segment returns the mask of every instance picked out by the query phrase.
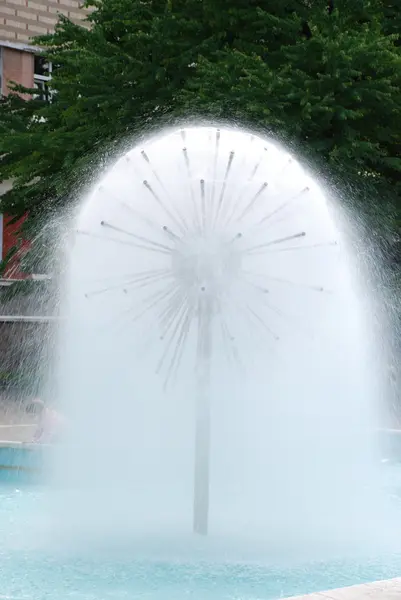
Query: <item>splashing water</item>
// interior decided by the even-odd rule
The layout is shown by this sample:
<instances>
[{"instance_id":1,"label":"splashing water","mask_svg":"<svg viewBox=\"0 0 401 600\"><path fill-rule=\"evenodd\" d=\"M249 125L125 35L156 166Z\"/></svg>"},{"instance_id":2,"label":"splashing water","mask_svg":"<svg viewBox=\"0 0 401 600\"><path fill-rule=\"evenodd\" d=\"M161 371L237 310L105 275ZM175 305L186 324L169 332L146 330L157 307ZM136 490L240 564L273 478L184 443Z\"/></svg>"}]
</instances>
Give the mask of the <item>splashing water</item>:
<instances>
[{"instance_id":1,"label":"splashing water","mask_svg":"<svg viewBox=\"0 0 401 600\"><path fill-rule=\"evenodd\" d=\"M281 147L248 132L232 128L190 127L157 135L122 156L95 187L78 212L65 292L68 306L68 323L62 336L59 381L63 403L71 421L70 444L63 450L58 469L72 491L65 493L62 514L71 539L114 542L124 537L168 555L194 530L216 540L227 549L252 547L257 554L267 548L285 552L311 549L312 554L372 542L383 527L383 504L379 491L374 427L378 425L376 400L380 386L380 359L372 363L369 310L350 246L343 231L341 213L311 176Z\"/></svg>"}]
</instances>

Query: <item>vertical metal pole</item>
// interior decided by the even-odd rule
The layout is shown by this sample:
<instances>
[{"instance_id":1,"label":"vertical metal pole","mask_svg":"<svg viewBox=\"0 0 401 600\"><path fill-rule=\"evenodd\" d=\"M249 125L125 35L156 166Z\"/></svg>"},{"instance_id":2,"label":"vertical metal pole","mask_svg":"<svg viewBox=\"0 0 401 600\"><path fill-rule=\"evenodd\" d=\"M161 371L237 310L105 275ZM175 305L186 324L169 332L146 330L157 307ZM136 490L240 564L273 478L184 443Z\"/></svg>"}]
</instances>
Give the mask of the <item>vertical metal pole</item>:
<instances>
[{"instance_id":1,"label":"vertical metal pole","mask_svg":"<svg viewBox=\"0 0 401 600\"><path fill-rule=\"evenodd\" d=\"M195 450L194 485L193 529L196 534L207 535L209 520L209 498L210 444L210 386L212 342L212 305L206 295L199 300L198 331L197 374L197 382Z\"/></svg>"}]
</instances>

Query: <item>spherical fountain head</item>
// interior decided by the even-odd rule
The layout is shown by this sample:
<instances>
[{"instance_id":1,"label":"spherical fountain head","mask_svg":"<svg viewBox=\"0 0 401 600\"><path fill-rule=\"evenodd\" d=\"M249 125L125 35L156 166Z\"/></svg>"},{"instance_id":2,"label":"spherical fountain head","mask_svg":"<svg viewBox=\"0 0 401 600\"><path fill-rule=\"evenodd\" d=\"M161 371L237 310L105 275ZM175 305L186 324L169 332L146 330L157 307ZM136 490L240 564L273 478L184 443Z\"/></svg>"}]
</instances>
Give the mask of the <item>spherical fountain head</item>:
<instances>
[{"instance_id":1,"label":"spherical fountain head","mask_svg":"<svg viewBox=\"0 0 401 600\"><path fill-rule=\"evenodd\" d=\"M245 336L252 340L263 332L269 344L293 333L294 323L318 318L330 303L329 292L342 287L345 272L339 265L340 237L323 191L300 164L283 148L248 131L224 127L186 127L163 133L134 148L121 158L94 189L77 218L77 244L82 250L78 270L92 275L84 281L89 319L110 310L109 299L113 297L113 310L124 311L133 328L139 325L155 332L155 340L168 342L170 335L176 336L171 348L182 338L187 341L198 322L201 308L205 306L205 298L216 319L216 336L227 338L225 342ZM114 283L103 287L94 282L103 280ZM84 266L82 256L91 263Z\"/></svg>"},{"instance_id":2,"label":"spherical fountain head","mask_svg":"<svg viewBox=\"0 0 401 600\"><path fill-rule=\"evenodd\" d=\"M172 254L172 274L177 283L191 293L193 303L199 296L199 292L206 293L212 297L218 298L224 293L228 293L231 287L240 276L242 257L242 252L240 246L234 244L234 238L225 235L223 231L212 231L208 232L200 232L183 237Z\"/></svg>"}]
</instances>

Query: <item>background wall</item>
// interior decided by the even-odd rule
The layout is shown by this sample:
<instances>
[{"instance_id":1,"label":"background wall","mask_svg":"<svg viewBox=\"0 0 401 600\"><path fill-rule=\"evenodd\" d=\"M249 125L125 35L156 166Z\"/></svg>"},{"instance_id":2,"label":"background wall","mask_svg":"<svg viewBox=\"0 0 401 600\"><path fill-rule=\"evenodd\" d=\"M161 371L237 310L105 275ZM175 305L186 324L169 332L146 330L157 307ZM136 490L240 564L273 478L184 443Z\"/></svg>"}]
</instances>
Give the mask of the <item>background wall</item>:
<instances>
[{"instance_id":1,"label":"background wall","mask_svg":"<svg viewBox=\"0 0 401 600\"><path fill-rule=\"evenodd\" d=\"M78 22L82 20L83 11L79 10L82 5L82 0L0 0L0 39L21 42L28 42L33 37L52 32L57 21L59 13L66 15L73 21Z\"/></svg>"}]
</instances>

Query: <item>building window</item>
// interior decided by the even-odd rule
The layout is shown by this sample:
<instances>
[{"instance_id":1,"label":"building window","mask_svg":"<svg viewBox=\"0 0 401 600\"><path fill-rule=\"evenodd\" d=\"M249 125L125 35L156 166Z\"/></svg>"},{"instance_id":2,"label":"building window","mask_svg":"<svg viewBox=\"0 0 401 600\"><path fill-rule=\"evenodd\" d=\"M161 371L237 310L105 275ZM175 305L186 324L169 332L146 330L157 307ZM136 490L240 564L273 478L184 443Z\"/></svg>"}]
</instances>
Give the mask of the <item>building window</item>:
<instances>
[{"instance_id":1,"label":"building window","mask_svg":"<svg viewBox=\"0 0 401 600\"><path fill-rule=\"evenodd\" d=\"M35 95L34 98L39 98L45 101L51 101L51 92L49 83L51 79L52 75L52 62L47 62L44 57L35 55L34 60L34 88L39 89L38 94Z\"/></svg>"}]
</instances>

